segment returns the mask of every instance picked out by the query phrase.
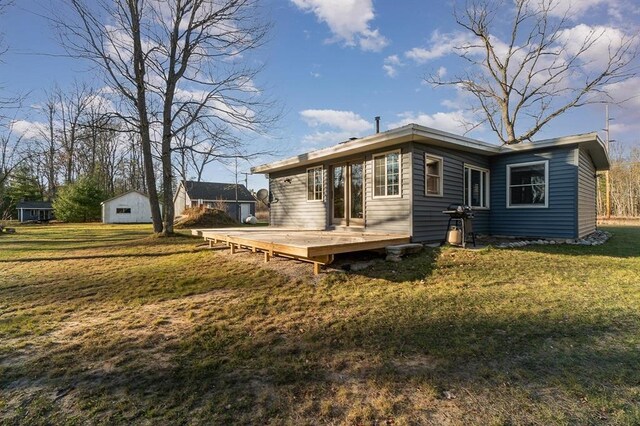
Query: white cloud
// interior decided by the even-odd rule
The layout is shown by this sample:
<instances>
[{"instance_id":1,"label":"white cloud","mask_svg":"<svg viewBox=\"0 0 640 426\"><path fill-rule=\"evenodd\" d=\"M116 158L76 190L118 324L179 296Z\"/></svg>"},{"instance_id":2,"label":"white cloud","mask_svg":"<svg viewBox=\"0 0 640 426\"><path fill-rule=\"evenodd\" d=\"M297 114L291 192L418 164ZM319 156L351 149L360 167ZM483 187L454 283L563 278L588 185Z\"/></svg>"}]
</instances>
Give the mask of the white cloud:
<instances>
[{"instance_id":1,"label":"white cloud","mask_svg":"<svg viewBox=\"0 0 640 426\"><path fill-rule=\"evenodd\" d=\"M579 24L574 27L563 30L559 36L559 41L563 46L565 52L569 55L576 55L580 50L584 48L585 42L592 43L584 53L580 54L581 61L587 68L596 69L602 69L606 66L612 52L630 40L630 36L627 35L620 29L607 26L592 26L584 24ZM638 40L636 39L634 44L637 45Z\"/></svg>"},{"instance_id":2,"label":"white cloud","mask_svg":"<svg viewBox=\"0 0 640 426\"><path fill-rule=\"evenodd\" d=\"M606 4L614 4L617 0L553 0L553 4L549 15L556 17L563 17L566 15L568 19L576 20L583 16L594 7Z\"/></svg>"},{"instance_id":3,"label":"white cloud","mask_svg":"<svg viewBox=\"0 0 640 426\"><path fill-rule=\"evenodd\" d=\"M321 74L317 72L311 71L310 74L312 77L317 78L321 77Z\"/></svg>"},{"instance_id":4,"label":"white cloud","mask_svg":"<svg viewBox=\"0 0 640 426\"><path fill-rule=\"evenodd\" d=\"M388 40L376 29L370 28L370 23L375 17L372 0L291 0L301 11L314 13L319 21L327 24L334 36L333 41L339 40L350 46L358 46L365 51L379 51L389 44Z\"/></svg>"},{"instance_id":5,"label":"white cloud","mask_svg":"<svg viewBox=\"0 0 640 426\"><path fill-rule=\"evenodd\" d=\"M15 120L10 123L10 127L12 131L17 135L26 139L37 139L42 137L47 134L47 124L41 122L22 120Z\"/></svg>"},{"instance_id":6,"label":"white cloud","mask_svg":"<svg viewBox=\"0 0 640 426\"><path fill-rule=\"evenodd\" d=\"M466 112L462 110L447 112L439 112L432 114L409 112L405 112L398 115L399 120L389 124L388 129L404 126L410 124L417 124L435 129L458 134L462 134L467 131L468 125L472 120Z\"/></svg>"},{"instance_id":7,"label":"white cloud","mask_svg":"<svg viewBox=\"0 0 640 426\"><path fill-rule=\"evenodd\" d=\"M462 32L446 33L442 34L437 30L433 32L429 42L429 46L425 48L421 47L416 47L404 53L406 57L418 63L425 63L431 60L437 59L455 52L455 49L471 45L474 40L472 35Z\"/></svg>"},{"instance_id":8,"label":"white cloud","mask_svg":"<svg viewBox=\"0 0 640 426\"><path fill-rule=\"evenodd\" d=\"M348 139L351 137L357 137L367 132L372 130L372 124L357 114L351 111L344 111L327 109L323 110L317 109L309 109L300 112L300 116L308 125L317 131L304 137L304 142L313 145L318 145L328 143L337 143Z\"/></svg>"},{"instance_id":9,"label":"white cloud","mask_svg":"<svg viewBox=\"0 0 640 426\"><path fill-rule=\"evenodd\" d=\"M397 68L404 65L398 56L399 55L391 55L384 59L383 67L382 67L385 72L389 77L394 78L397 74Z\"/></svg>"},{"instance_id":10,"label":"white cloud","mask_svg":"<svg viewBox=\"0 0 640 426\"><path fill-rule=\"evenodd\" d=\"M614 103L619 103L623 102L623 107L636 111L640 110L640 77L634 77L626 80L605 86L604 89L612 99Z\"/></svg>"}]
</instances>

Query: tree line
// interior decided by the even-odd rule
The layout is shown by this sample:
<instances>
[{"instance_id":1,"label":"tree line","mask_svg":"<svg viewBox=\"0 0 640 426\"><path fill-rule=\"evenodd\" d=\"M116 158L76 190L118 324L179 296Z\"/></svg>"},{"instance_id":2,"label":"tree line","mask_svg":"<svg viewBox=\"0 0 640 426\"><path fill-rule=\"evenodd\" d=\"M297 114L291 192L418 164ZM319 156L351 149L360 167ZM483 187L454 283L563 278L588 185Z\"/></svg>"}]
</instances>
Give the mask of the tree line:
<instances>
[{"instance_id":1,"label":"tree line","mask_svg":"<svg viewBox=\"0 0 640 426\"><path fill-rule=\"evenodd\" d=\"M625 152L614 145L610 153L611 168L609 172L610 186L610 195L611 215L615 217L624 217L629 218L636 217L640 217L640 147L635 147ZM598 181L598 191L597 202L598 216L604 217L607 216L606 203L606 183L604 174L600 174Z\"/></svg>"},{"instance_id":2,"label":"tree line","mask_svg":"<svg viewBox=\"0 0 640 426\"><path fill-rule=\"evenodd\" d=\"M48 118L29 129L20 128L21 122L5 114L5 130L0 141L0 214L7 217L20 199L56 197L60 189L88 176L106 197L131 189L141 190L149 195L155 233L170 235L173 231L173 192L177 182L188 177L202 178L205 167L213 162L264 154L248 149L242 138L263 133L278 117L274 103L256 86L255 79L261 68L252 66L248 54L262 45L271 24L261 18L257 0L172 0L160 2L137 0L60 0L54 2L49 17L61 44L69 55L91 64L103 76L103 84L98 88L79 83L65 89L55 88L48 93L45 102L37 106L39 116ZM14 118L20 109L14 106Z\"/></svg>"}]
</instances>

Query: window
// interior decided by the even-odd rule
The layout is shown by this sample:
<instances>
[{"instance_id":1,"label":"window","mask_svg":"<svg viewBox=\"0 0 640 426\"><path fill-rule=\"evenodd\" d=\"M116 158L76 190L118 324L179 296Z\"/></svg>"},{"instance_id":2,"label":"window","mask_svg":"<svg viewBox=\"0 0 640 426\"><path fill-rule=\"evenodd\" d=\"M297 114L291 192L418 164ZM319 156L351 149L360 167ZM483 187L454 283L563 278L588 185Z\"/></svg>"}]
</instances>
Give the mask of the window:
<instances>
[{"instance_id":1,"label":"window","mask_svg":"<svg viewBox=\"0 0 640 426\"><path fill-rule=\"evenodd\" d=\"M427 154L425 156L425 194L429 196L443 196L443 159L444 158Z\"/></svg>"},{"instance_id":2,"label":"window","mask_svg":"<svg viewBox=\"0 0 640 426\"><path fill-rule=\"evenodd\" d=\"M374 168L374 197L379 197L396 196L400 195L400 150L392 152L373 156Z\"/></svg>"},{"instance_id":3,"label":"window","mask_svg":"<svg viewBox=\"0 0 640 426\"><path fill-rule=\"evenodd\" d=\"M468 205L475 208L489 208L489 195L490 191L489 170L469 165L464 165L464 204Z\"/></svg>"},{"instance_id":4,"label":"window","mask_svg":"<svg viewBox=\"0 0 640 426\"><path fill-rule=\"evenodd\" d=\"M322 166L307 169L307 201L323 201L323 170Z\"/></svg>"},{"instance_id":5,"label":"window","mask_svg":"<svg viewBox=\"0 0 640 426\"><path fill-rule=\"evenodd\" d=\"M127 208L119 207L120 208L116 208L116 213L119 214L130 214L131 212L131 208Z\"/></svg>"},{"instance_id":6,"label":"window","mask_svg":"<svg viewBox=\"0 0 640 426\"><path fill-rule=\"evenodd\" d=\"M535 162L507 165L507 207L548 207L548 161Z\"/></svg>"}]
</instances>

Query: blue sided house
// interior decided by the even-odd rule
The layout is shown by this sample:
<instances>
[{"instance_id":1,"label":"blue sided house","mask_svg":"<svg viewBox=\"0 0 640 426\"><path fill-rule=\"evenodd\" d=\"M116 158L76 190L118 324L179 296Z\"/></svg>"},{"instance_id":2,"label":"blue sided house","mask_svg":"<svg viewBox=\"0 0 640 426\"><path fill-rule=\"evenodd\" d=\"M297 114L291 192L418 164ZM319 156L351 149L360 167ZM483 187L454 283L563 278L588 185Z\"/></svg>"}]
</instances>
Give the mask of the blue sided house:
<instances>
[{"instance_id":1,"label":"blue sided house","mask_svg":"<svg viewBox=\"0 0 640 426\"><path fill-rule=\"evenodd\" d=\"M586 134L500 146L413 124L405 126L253 168L252 172L266 174L269 179L271 208L270 221L271 226L332 230L348 230L409 235L414 242L440 241L447 227L448 216L442 213L451 204L467 204L474 210L474 231L482 234L536 238L581 238L596 230L596 173L609 169L608 156L604 145L596 133Z\"/></svg>"}]
</instances>

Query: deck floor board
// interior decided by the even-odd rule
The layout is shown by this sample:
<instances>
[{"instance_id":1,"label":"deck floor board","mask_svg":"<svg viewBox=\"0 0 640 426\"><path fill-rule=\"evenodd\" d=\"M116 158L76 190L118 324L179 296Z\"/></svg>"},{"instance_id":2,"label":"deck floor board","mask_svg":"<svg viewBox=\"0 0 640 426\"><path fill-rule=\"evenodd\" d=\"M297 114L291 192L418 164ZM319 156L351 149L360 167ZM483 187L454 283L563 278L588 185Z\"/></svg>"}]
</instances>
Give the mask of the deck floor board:
<instances>
[{"instance_id":1,"label":"deck floor board","mask_svg":"<svg viewBox=\"0 0 640 426\"><path fill-rule=\"evenodd\" d=\"M231 245L236 245L267 252L271 255L284 255L291 256L308 261L317 262L322 257L327 258L336 254L378 249L382 249L391 245L409 243L410 235L366 232L331 231L288 228L277 228L257 227L255 228L228 228L194 229L191 233L210 241L225 242Z\"/></svg>"}]
</instances>

